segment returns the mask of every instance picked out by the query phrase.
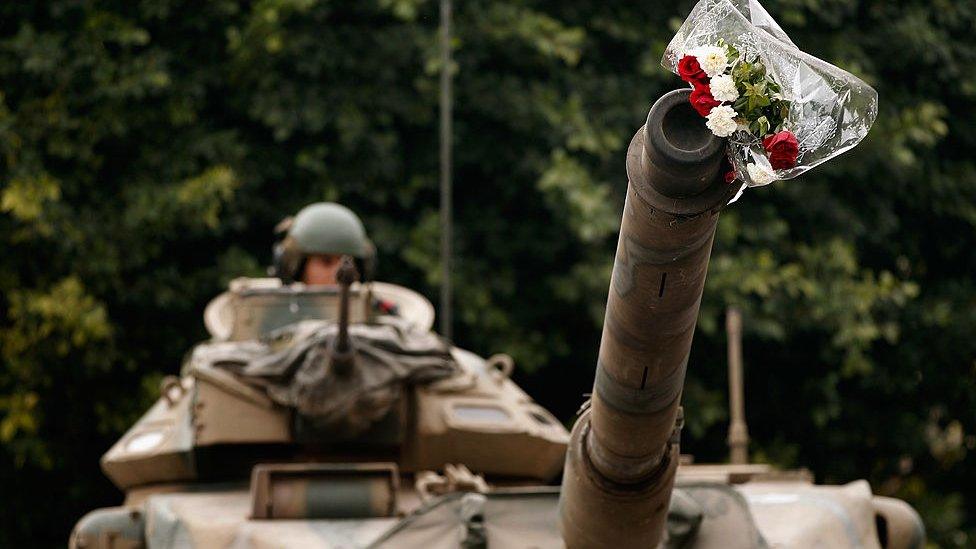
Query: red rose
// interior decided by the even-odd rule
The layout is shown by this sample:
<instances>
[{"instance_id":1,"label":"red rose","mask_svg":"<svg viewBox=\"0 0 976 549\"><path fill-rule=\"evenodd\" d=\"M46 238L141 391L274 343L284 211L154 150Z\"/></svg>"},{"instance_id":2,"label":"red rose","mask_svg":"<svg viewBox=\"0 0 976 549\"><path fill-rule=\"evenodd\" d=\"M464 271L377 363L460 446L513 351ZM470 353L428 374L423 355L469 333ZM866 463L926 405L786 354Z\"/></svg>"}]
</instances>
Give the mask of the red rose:
<instances>
[{"instance_id":1,"label":"red rose","mask_svg":"<svg viewBox=\"0 0 976 549\"><path fill-rule=\"evenodd\" d=\"M763 141L763 145L768 155L771 166L776 170L793 168L796 164L799 151L798 141L792 132L785 130L766 137Z\"/></svg>"},{"instance_id":2,"label":"red rose","mask_svg":"<svg viewBox=\"0 0 976 549\"><path fill-rule=\"evenodd\" d=\"M718 107L721 103L712 96L710 89L707 85L696 85L694 89L690 94L689 101L693 107L702 117L706 117L714 107Z\"/></svg>"},{"instance_id":3,"label":"red rose","mask_svg":"<svg viewBox=\"0 0 976 549\"><path fill-rule=\"evenodd\" d=\"M729 184L733 183L737 178L736 173L734 170L729 170L725 175L725 181L728 185Z\"/></svg>"},{"instance_id":4,"label":"red rose","mask_svg":"<svg viewBox=\"0 0 976 549\"><path fill-rule=\"evenodd\" d=\"M709 80L708 76L701 67L698 60L695 56L684 55L678 64L678 72L681 79L696 86L700 84L707 84Z\"/></svg>"}]
</instances>

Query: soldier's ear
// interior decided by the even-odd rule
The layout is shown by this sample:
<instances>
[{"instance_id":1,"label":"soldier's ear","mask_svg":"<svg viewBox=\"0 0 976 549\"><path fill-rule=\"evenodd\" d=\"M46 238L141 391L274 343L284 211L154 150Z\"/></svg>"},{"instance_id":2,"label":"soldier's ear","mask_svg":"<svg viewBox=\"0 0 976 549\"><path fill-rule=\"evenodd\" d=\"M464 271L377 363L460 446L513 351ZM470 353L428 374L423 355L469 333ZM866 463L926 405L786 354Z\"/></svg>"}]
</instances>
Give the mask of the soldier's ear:
<instances>
[{"instance_id":1,"label":"soldier's ear","mask_svg":"<svg viewBox=\"0 0 976 549\"><path fill-rule=\"evenodd\" d=\"M292 237L286 237L274 246L274 275L278 277L286 284L292 283L299 274L303 262L304 256L298 248L297 244Z\"/></svg>"},{"instance_id":2,"label":"soldier's ear","mask_svg":"<svg viewBox=\"0 0 976 549\"><path fill-rule=\"evenodd\" d=\"M287 216L276 224L273 229L273 233L275 241L272 252L272 262L268 273L272 276L281 278L286 283L290 283L294 273L289 273L285 267L284 262L286 246L284 241L287 239L287 234L293 224L294 216Z\"/></svg>"}]
</instances>

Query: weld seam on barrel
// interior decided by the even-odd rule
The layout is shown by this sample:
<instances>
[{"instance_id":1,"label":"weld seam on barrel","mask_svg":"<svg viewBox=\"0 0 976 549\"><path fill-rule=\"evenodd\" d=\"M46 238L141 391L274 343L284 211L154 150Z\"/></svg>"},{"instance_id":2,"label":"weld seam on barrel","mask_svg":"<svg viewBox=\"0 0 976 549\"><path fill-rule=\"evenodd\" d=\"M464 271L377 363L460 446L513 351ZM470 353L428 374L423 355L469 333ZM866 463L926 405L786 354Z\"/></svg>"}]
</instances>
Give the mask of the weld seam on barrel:
<instances>
[{"instance_id":1,"label":"weld seam on barrel","mask_svg":"<svg viewBox=\"0 0 976 549\"><path fill-rule=\"evenodd\" d=\"M622 297L633 290L637 267L648 265L659 267L664 267L674 263L701 249L711 241L712 235L711 231L705 231L700 238L682 248L665 252L643 246L633 238L627 237L625 241L625 256L623 261L618 260L614 262L612 281L615 292Z\"/></svg>"},{"instance_id":2,"label":"weld seam on barrel","mask_svg":"<svg viewBox=\"0 0 976 549\"><path fill-rule=\"evenodd\" d=\"M601 402L620 412L641 415L649 415L662 411L675 402L679 395L684 382L685 374L688 361L686 357L674 371L649 387L643 390L626 385L616 380L607 372L602 363L598 362L594 385L594 391L599 397Z\"/></svg>"}]
</instances>

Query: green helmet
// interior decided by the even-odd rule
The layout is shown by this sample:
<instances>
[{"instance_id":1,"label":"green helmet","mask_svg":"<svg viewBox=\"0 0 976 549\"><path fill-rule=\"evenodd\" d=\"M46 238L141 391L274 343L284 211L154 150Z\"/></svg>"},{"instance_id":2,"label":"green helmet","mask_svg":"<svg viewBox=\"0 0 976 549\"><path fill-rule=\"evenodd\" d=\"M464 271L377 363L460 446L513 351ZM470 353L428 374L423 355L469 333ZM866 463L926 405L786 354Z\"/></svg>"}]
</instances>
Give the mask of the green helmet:
<instances>
[{"instance_id":1,"label":"green helmet","mask_svg":"<svg viewBox=\"0 0 976 549\"><path fill-rule=\"evenodd\" d=\"M350 255L361 259L369 256L371 247L361 220L349 209L339 204L322 202L309 205L302 209L295 217L288 231L288 237L294 240L298 250L305 254L321 254Z\"/></svg>"},{"instance_id":2,"label":"green helmet","mask_svg":"<svg viewBox=\"0 0 976 549\"><path fill-rule=\"evenodd\" d=\"M321 202L306 206L289 222L280 228L287 227L287 234L276 253L276 270L278 275L287 281L294 279L308 255L324 254L337 255L349 255L365 261L371 260L374 253L374 249L358 216L346 207L336 203Z\"/></svg>"}]
</instances>

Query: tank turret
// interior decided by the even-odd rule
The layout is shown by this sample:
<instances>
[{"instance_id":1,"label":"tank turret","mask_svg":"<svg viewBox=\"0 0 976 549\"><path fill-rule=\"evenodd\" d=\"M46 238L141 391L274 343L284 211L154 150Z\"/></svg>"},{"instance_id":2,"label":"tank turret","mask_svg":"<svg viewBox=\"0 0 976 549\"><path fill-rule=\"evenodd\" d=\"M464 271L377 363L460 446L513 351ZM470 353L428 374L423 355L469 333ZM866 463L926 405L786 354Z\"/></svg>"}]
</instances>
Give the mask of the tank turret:
<instances>
[{"instance_id":1,"label":"tank turret","mask_svg":"<svg viewBox=\"0 0 976 549\"><path fill-rule=\"evenodd\" d=\"M589 405L573 428L565 466L560 504L560 528L568 547L657 547L664 531L678 460L678 435L681 425L680 398L719 212L735 190L722 177L726 143L708 131L688 102L689 90L677 90L664 95L650 109L646 125L634 136L627 154L628 189L614 264L593 392Z\"/></svg>"}]
</instances>

